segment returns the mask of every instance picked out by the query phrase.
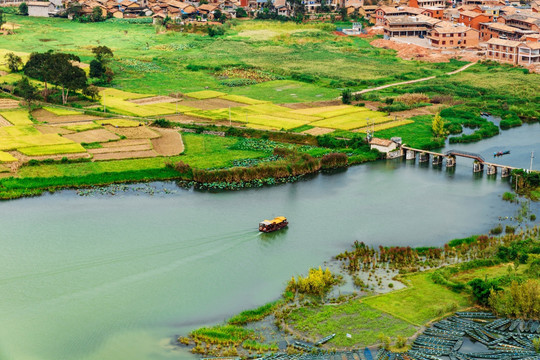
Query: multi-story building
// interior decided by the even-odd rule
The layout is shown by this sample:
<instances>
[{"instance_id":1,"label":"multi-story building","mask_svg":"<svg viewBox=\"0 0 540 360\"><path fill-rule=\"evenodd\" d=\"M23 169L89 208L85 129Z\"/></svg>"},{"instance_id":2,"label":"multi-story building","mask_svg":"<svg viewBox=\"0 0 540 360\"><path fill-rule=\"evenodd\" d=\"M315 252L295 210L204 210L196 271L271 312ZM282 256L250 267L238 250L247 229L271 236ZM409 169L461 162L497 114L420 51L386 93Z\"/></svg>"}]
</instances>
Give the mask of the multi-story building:
<instances>
[{"instance_id":1,"label":"multi-story building","mask_svg":"<svg viewBox=\"0 0 540 360\"><path fill-rule=\"evenodd\" d=\"M521 12L509 15L503 15L498 18L498 22L514 27L519 28L525 30L530 30L540 32L540 13L535 13L531 12Z\"/></svg>"},{"instance_id":2,"label":"multi-story building","mask_svg":"<svg viewBox=\"0 0 540 360\"><path fill-rule=\"evenodd\" d=\"M375 15L373 19L375 24L380 26L385 25L385 20L388 18L398 16L411 16L420 15L423 11L422 9L410 7L397 7L381 6L375 11Z\"/></svg>"},{"instance_id":3,"label":"multi-story building","mask_svg":"<svg viewBox=\"0 0 540 360\"><path fill-rule=\"evenodd\" d=\"M495 39L490 39L487 43L488 47L486 57L491 60L524 66L540 64L540 42L536 41L528 42L530 41L518 41Z\"/></svg>"},{"instance_id":4,"label":"multi-story building","mask_svg":"<svg viewBox=\"0 0 540 360\"><path fill-rule=\"evenodd\" d=\"M415 16L393 16L386 19L384 27L384 33L386 37L425 37L434 26L441 21L424 15L419 15Z\"/></svg>"},{"instance_id":5,"label":"multi-story building","mask_svg":"<svg viewBox=\"0 0 540 360\"><path fill-rule=\"evenodd\" d=\"M431 46L439 48L453 48L474 47L478 47L479 43L479 33L477 30L464 26L435 26L427 37L430 41Z\"/></svg>"},{"instance_id":6,"label":"multi-story building","mask_svg":"<svg viewBox=\"0 0 540 360\"><path fill-rule=\"evenodd\" d=\"M459 18L458 22L468 27L478 30L480 30L480 23L493 22L493 15L490 15L473 11L462 11Z\"/></svg>"}]
</instances>

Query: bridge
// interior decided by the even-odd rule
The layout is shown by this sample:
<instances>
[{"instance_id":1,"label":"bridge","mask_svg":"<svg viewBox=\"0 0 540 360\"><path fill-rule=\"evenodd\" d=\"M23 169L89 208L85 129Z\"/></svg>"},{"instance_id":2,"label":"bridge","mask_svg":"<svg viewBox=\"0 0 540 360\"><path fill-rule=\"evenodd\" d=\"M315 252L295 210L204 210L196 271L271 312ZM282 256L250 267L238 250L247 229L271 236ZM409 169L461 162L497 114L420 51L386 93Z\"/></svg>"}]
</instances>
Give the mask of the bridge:
<instances>
[{"instance_id":1,"label":"bridge","mask_svg":"<svg viewBox=\"0 0 540 360\"><path fill-rule=\"evenodd\" d=\"M446 168L452 168L456 166L456 158L459 157L474 159L473 168L473 172L477 173L479 172L483 172L485 166L487 169L487 175L496 175L499 169L501 170L501 174L502 178L511 176L511 171L520 168L488 162L479 154L458 150L450 150L445 153L441 153L432 151L418 149L406 146L401 146L402 154L405 155L406 159L416 159L416 154L419 154L419 162L421 163L430 161L430 157L431 155L433 165L441 165L444 158L446 161Z\"/></svg>"}]
</instances>

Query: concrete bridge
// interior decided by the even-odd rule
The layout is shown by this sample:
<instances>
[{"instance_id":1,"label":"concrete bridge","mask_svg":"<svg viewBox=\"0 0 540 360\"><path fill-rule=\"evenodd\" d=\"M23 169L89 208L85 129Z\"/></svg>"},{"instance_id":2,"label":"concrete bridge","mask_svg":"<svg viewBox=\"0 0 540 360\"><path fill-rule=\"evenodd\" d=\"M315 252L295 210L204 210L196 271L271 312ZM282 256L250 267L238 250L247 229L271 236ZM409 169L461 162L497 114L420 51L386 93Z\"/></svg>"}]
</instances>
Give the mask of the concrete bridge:
<instances>
[{"instance_id":1,"label":"concrete bridge","mask_svg":"<svg viewBox=\"0 0 540 360\"><path fill-rule=\"evenodd\" d=\"M486 166L488 176L489 175L496 175L499 169L501 170L501 175L503 178L511 176L511 171L520 168L488 162L479 154L456 150L450 150L445 153L416 149L408 146L401 146L402 153L407 160L412 159L416 159L416 155L418 154L419 162L421 163L430 161L430 157L431 155L433 165L442 165L443 160L446 160L446 167L451 168L456 166L456 158L459 157L474 159L473 168L473 172L478 173L483 171Z\"/></svg>"}]
</instances>

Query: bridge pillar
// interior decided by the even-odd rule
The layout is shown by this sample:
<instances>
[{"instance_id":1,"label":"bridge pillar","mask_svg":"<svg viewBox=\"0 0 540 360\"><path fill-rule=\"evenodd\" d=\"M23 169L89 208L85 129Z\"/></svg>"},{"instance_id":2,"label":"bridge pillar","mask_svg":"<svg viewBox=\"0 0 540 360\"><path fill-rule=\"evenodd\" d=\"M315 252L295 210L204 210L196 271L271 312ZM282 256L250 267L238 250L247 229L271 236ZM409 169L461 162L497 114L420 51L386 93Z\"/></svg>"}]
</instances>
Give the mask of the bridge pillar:
<instances>
[{"instance_id":1,"label":"bridge pillar","mask_svg":"<svg viewBox=\"0 0 540 360\"><path fill-rule=\"evenodd\" d=\"M430 154L426 153L423 152L419 154L419 162L421 163L425 162L429 162L429 155Z\"/></svg>"},{"instance_id":2,"label":"bridge pillar","mask_svg":"<svg viewBox=\"0 0 540 360\"><path fill-rule=\"evenodd\" d=\"M493 165L489 165L487 168L487 175L496 175L497 173L497 167Z\"/></svg>"},{"instance_id":3,"label":"bridge pillar","mask_svg":"<svg viewBox=\"0 0 540 360\"><path fill-rule=\"evenodd\" d=\"M432 164L435 165L441 165L442 163L442 156L438 155L434 155L433 158Z\"/></svg>"},{"instance_id":4,"label":"bridge pillar","mask_svg":"<svg viewBox=\"0 0 540 360\"><path fill-rule=\"evenodd\" d=\"M509 168L503 167L501 171L501 177L504 178L511 176L511 172Z\"/></svg>"},{"instance_id":5,"label":"bridge pillar","mask_svg":"<svg viewBox=\"0 0 540 360\"><path fill-rule=\"evenodd\" d=\"M406 150L406 160L415 160L416 158L416 152L412 150Z\"/></svg>"},{"instance_id":6,"label":"bridge pillar","mask_svg":"<svg viewBox=\"0 0 540 360\"><path fill-rule=\"evenodd\" d=\"M456 161L455 156L449 156L447 157L446 166L448 168L455 167L456 165Z\"/></svg>"},{"instance_id":7,"label":"bridge pillar","mask_svg":"<svg viewBox=\"0 0 540 360\"><path fill-rule=\"evenodd\" d=\"M474 173L483 172L484 164L478 161L474 161L473 166L473 171Z\"/></svg>"}]
</instances>

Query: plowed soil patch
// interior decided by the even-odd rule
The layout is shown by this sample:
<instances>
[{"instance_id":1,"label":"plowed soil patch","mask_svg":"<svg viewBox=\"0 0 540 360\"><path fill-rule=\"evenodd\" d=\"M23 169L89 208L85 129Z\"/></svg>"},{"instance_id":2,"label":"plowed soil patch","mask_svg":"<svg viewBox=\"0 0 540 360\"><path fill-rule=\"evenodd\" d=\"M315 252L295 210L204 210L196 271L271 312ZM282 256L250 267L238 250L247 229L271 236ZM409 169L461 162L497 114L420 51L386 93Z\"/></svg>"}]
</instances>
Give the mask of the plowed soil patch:
<instances>
[{"instance_id":1,"label":"plowed soil patch","mask_svg":"<svg viewBox=\"0 0 540 360\"><path fill-rule=\"evenodd\" d=\"M244 104L223 99L215 98L210 99L200 100L191 100L179 102L182 105L204 110L209 110L226 108L231 107L248 106Z\"/></svg>"},{"instance_id":2,"label":"plowed soil patch","mask_svg":"<svg viewBox=\"0 0 540 360\"><path fill-rule=\"evenodd\" d=\"M397 51L397 56L403 59L408 60L412 59L425 61L430 62L448 62L452 56L446 55L441 54L441 52L437 50L433 50L424 48L424 47L412 44L398 43L390 40L378 39L371 42L371 45L379 48L392 49Z\"/></svg>"},{"instance_id":3,"label":"plowed soil patch","mask_svg":"<svg viewBox=\"0 0 540 360\"><path fill-rule=\"evenodd\" d=\"M15 100L9 99L0 99L0 109L6 109L17 108L19 104L19 102Z\"/></svg>"},{"instance_id":4,"label":"plowed soil patch","mask_svg":"<svg viewBox=\"0 0 540 360\"><path fill-rule=\"evenodd\" d=\"M59 126L43 125L34 125L35 128L39 131L44 134L60 134L62 135L71 134L75 132L64 128L63 128Z\"/></svg>"},{"instance_id":5,"label":"plowed soil patch","mask_svg":"<svg viewBox=\"0 0 540 360\"><path fill-rule=\"evenodd\" d=\"M322 128L317 127L301 132L303 133L312 135L316 136L319 135L323 135L335 131L334 129Z\"/></svg>"},{"instance_id":6,"label":"plowed soil patch","mask_svg":"<svg viewBox=\"0 0 540 360\"><path fill-rule=\"evenodd\" d=\"M131 140L123 140L112 142L105 143L101 144L103 148L114 148L130 146L141 145L150 145L150 140L146 139L135 139Z\"/></svg>"},{"instance_id":7,"label":"plowed soil patch","mask_svg":"<svg viewBox=\"0 0 540 360\"><path fill-rule=\"evenodd\" d=\"M12 124L8 121L4 119L4 118L0 116L0 127L7 126L12 126Z\"/></svg>"},{"instance_id":8,"label":"plowed soil patch","mask_svg":"<svg viewBox=\"0 0 540 360\"><path fill-rule=\"evenodd\" d=\"M150 144L146 144L144 145L137 145L120 147L110 148L103 148L89 149L88 152L94 154L116 153L125 152L134 152L141 151L152 150L152 148Z\"/></svg>"},{"instance_id":9,"label":"plowed soil patch","mask_svg":"<svg viewBox=\"0 0 540 360\"><path fill-rule=\"evenodd\" d=\"M39 121L43 122L54 123L63 123L61 124L73 122L91 121L101 119L98 117L87 115L70 115L58 116L48 111L43 109L39 109L32 112L32 116Z\"/></svg>"},{"instance_id":10,"label":"plowed soil patch","mask_svg":"<svg viewBox=\"0 0 540 360\"><path fill-rule=\"evenodd\" d=\"M170 156L177 155L183 152L184 148L182 138L179 132L175 130L165 129L154 129L162 135L161 137L152 140L152 144L156 152L161 155L166 156Z\"/></svg>"},{"instance_id":11,"label":"plowed soil patch","mask_svg":"<svg viewBox=\"0 0 540 360\"><path fill-rule=\"evenodd\" d=\"M96 129L65 135L64 137L76 142L81 143L105 142L112 140L117 140L120 138L115 134L110 132L104 129Z\"/></svg>"},{"instance_id":12,"label":"plowed soil patch","mask_svg":"<svg viewBox=\"0 0 540 360\"><path fill-rule=\"evenodd\" d=\"M150 129L145 126L134 127L124 128L116 128L113 126L107 125L106 128L110 131L119 135L124 136L129 139L151 139L159 137L161 135L156 132Z\"/></svg>"},{"instance_id":13,"label":"plowed soil patch","mask_svg":"<svg viewBox=\"0 0 540 360\"><path fill-rule=\"evenodd\" d=\"M95 160L116 160L125 159L138 158L155 157L159 154L152 150L148 150L146 151L127 152L113 153L97 154L92 158Z\"/></svg>"},{"instance_id":14,"label":"plowed soil patch","mask_svg":"<svg viewBox=\"0 0 540 360\"><path fill-rule=\"evenodd\" d=\"M146 105L162 103L171 103L177 101L175 98L167 96L155 96L153 97L130 100L129 102L136 104L142 105Z\"/></svg>"}]
</instances>

